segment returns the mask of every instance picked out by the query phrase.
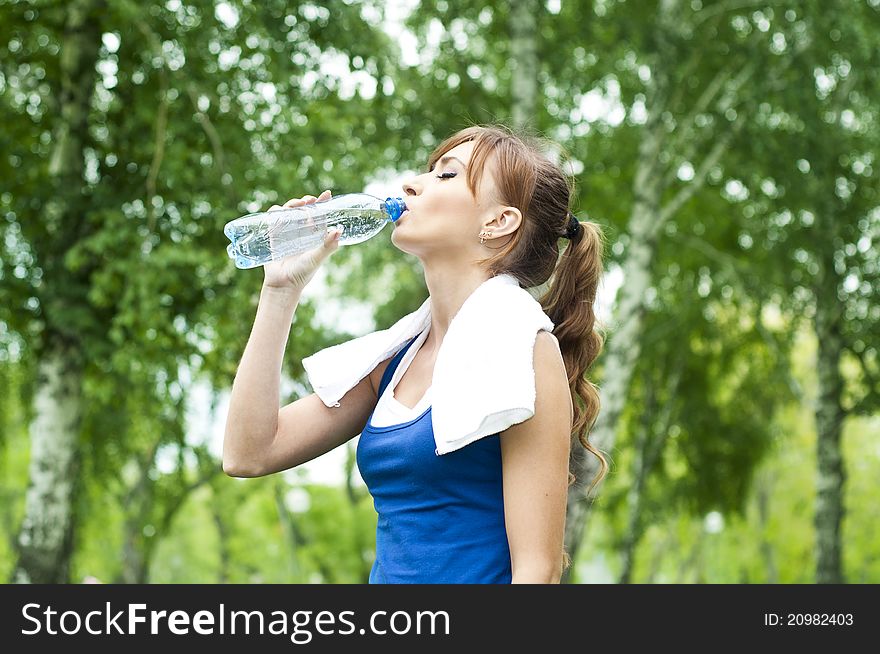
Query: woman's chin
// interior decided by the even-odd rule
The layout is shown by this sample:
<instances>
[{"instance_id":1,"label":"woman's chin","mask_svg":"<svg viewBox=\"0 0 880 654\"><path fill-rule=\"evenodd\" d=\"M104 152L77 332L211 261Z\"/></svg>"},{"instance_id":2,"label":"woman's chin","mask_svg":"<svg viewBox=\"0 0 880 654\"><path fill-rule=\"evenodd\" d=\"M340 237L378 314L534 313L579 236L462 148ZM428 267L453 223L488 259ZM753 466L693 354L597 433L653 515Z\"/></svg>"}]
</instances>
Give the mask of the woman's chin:
<instances>
[{"instance_id":1,"label":"woman's chin","mask_svg":"<svg viewBox=\"0 0 880 654\"><path fill-rule=\"evenodd\" d=\"M407 254L418 257L422 254L424 243L416 239L410 238L410 234L406 233L406 229L402 235L396 230L391 235L391 242L394 247Z\"/></svg>"},{"instance_id":2,"label":"woman's chin","mask_svg":"<svg viewBox=\"0 0 880 654\"><path fill-rule=\"evenodd\" d=\"M407 249L401 244L401 238L398 233L399 227L395 227L395 230L391 234L391 243L398 249L407 253ZM405 241L405 237L402 239Z\"/></svg>"}]
</instances>

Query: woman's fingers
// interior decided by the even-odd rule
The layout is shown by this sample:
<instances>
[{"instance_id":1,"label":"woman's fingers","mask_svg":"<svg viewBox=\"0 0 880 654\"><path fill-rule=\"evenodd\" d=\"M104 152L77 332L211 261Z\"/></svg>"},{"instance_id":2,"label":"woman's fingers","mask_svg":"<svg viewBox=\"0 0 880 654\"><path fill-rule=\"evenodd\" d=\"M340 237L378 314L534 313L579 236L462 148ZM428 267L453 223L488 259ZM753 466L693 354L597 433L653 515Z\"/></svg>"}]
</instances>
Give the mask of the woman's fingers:
<instances>
[{"instance_id":1,"label":"woman's fingers","mask_svg":"<svg viewBox=\"0 0 880 654\"><path fill-rule=\"evenodd\" d=\"M287 208L301 206L304 204L311 204L320 200L320 201L328 199L332 195L330 190L325 190L317 197L313 195L306 195L301 198L293 198L284 203L283 207Z\"/></svg>"}]
</instances>

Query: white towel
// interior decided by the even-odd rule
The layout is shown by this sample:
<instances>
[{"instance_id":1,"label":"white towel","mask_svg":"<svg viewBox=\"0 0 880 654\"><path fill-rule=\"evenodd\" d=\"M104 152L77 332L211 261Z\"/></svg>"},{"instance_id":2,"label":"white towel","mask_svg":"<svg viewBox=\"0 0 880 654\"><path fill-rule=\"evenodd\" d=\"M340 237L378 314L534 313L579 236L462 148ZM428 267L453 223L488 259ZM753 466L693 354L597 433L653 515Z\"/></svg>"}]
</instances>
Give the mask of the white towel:
<instances>
[{"instance_id":1,"label":"white towel","mask_svg":"<svg viewBox=\"0 0 880 654\"><path fill-rule=\"evenodd\" d=\"M461 448L482 437L496 433L534 416L535 394L535 378L533 362L534 343L539 330L553 331L554 325L537 300L511 275L504 273L486 280L465 301L452 320L437 353L432 380L432 423L437 455L442 455ZM397 353L411 339L431 324L431 300L429 296L419 309L403 317L388 329L374 332L322 350L303 360L304 369L315 392L328 407L339 406L339 400L380 363Z\"/></svg>"}]
</instances>

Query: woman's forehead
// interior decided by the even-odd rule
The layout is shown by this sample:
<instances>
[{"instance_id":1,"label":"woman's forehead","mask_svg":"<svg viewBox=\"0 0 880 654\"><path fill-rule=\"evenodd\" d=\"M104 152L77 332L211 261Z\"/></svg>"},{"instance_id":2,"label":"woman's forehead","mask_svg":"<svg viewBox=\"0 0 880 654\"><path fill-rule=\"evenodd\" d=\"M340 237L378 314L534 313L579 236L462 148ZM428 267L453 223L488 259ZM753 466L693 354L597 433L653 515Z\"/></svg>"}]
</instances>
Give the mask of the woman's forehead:
<instances>
[{"instance_id":1,"label":"woman's forehead","mask_svg":"<svg viewBox=\"0 0 880 654\"><path fill-rule=\"evenodd\" d=\"M470 141L459 144L447 151L440 156L456 156L466 162L469 160L475 146L474 142Z\"/></svg>"}]
</instances>

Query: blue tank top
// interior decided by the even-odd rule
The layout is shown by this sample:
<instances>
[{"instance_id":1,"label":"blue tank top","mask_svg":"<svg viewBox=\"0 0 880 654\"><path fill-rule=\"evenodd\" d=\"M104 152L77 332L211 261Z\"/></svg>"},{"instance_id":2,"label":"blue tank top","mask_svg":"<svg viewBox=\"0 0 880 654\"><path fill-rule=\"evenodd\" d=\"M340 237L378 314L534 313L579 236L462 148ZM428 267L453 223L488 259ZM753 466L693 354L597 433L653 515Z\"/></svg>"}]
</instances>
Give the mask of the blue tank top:
<instances>
[{"instance_id":1,"label":"blue tank top","mask_svg":"<svg viewBox=\"0 0 880 654\"><path fill-rule=\"evenodd\" d=\"M510 556L504 517L500 434L485 436L455 451L442 455L436 455L430 406L418 417L400 424L375 427L368 421L358 441L356 455L358 468L373 498L378 517L376 537L376 556L368 583L463 583L510 584L512 579ZM412 344L414 337L389 363L383 375L378 393L380 398L405 353Z\"/></svg>"}]
</instances>

